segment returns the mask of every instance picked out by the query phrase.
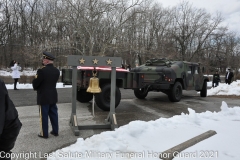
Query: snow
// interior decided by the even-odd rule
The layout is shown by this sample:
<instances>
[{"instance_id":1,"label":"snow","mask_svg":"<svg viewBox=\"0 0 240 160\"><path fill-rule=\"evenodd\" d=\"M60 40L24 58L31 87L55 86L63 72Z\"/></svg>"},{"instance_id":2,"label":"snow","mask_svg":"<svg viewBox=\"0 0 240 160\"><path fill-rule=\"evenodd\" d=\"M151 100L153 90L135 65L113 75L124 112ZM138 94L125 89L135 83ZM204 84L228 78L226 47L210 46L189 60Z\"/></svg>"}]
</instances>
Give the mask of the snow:
<instances>
[{"instance_id":1,"label":"snow","mask_svg":"<svg viewBox=\"0 0 240 160\"><path fill-rule=\"evenodd\" d=\"M84 140L83 138L78 138L76 143L67 147L58 150L49 154L48 160L59 160L66 159L70 160L85 159L91 160L104 159L112 159L116 160L127 159L140 160L138 159L150 160L159 159L159 156L162 152L205 132L209 130L213 130L217 132L217 134L181 152L173 159L198 159L239 160L240 156L240 140L239 136L240 132L239 125L240 127L240 108L238 107L228 108L228 106L223 100L221 108L221 111L217 113L215 112L195 113L193 109L188 109L189 114L184 114L170 118L161 118L157 120L148 122L140 121L134 121L113 131L107 131L93 136Z\"/></svg>"},{"instance_id":2,"label":"snow","mask_svg":"<svg viewBox=\"0 0 240 160\"><path fill-rule=\"evenodd\" d=\"M17 83L17 88L20 89L33 89L32 84L29 84ZM58 84L57 82L56 88L70 88L73 86L69 85L65 85L64 87L63 83L59 82ZM9 89L14 89L14 85L12 84L6 84L6 88Z\"/></svg>"},{"instance_id":3,"label":"snow","mask_svg":"<svg viewBox=\"0 0 240 160\"><path fill-rule=\"evenodd\" d=\"M234 81L229 85L224 83L220 83L218 87L212 88L207 92L208 96L215 95L234 95L239 96L240 92L240 80L236 80L238 81Z\"/></svg>"},{"instance_id":4,"label":"snow","mask_svg":"<svg viewBox=\"0 0 240 160\"><path fill-rule=\"evenodd\" d=\"M142 159L147 160L159 159L159 156L162 152L203 133L210 130L215 130L217 134L186 149L179 153L173 160L188 159L206 159L229 160L240 160L240 106L229 108L226 102L222 100L221 111L219 112L212 112L208 111L203 113L197 113L188 107L189 114L183 114L174 116L171 118L163 118L153 121L133 121L126 125L118 128L114 131L106 131L88 138L86 139L78 138L76 143L53 152L47 155L47 160L75 160L84 159L93 160L104 159L123 160L127 159L136 160ZM208 95L240 95L240 80L232 82L230 85L220 83L218 87L208 89ZM27 88L27 89L32 88L31 84L17 84L18 88L22 89ZM63 83L58 83L56 88L61 88ZM12 89L13 85L6 85L8 89ZM0 70L0 75L6 75L6 73ZM211 82L208 82L208 86L211 86ZM26 72L23 74L32 74Z\"/></svg>"},{"instance_id":5,"label":"snow","mask_svg":"<svg viewBox=\"0 0 240 160\"><path fill-rule=\"evenodd\" d=\"M23 75L30 76L35 76L36 75L36 71L31 69L27 69L27 70L20 71L20 75L23 76ZM9 72L7 71L11 69L8 68L7 69L1 70L0 71L0 76L11 76L11 72Z\"/></svg>"},{"instance_id":6,"label":"snow","mask_svg":"<svg viewBox=\"0 0 240 160\"><path fill-rule=\"evenodd\" d=\"M27 70L20 71L20 76L24 76L22 75L29 76L34 76L36 75L36 71L34 70L29 69ZM20 89L33 89L32 84L29 84L17 83L17 88ZM0 76L11 76L11 72L6 71L2 70L0 70ZM58 82L56 87L59 88L69 88L73 87L69 85L64 86L63 83L60 82L59 84ZM6 84L7 89L14 89L14 88L13 84ZM61 75L61 72L60 73Z\"/></svg>"}]
</instances>

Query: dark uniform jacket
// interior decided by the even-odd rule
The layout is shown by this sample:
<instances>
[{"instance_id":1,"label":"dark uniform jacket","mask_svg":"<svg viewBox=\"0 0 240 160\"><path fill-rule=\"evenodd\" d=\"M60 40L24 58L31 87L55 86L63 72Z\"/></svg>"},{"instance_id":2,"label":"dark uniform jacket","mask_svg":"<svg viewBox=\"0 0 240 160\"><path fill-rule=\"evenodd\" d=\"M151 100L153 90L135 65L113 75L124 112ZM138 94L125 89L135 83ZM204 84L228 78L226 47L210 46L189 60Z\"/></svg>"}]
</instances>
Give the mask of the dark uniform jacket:
<instances>
[{"instance_id":1,"label":"dark uniform jacket","mask_svg":"<svg viewBox=\"0 0 240 160\"><path fill-rule=\"evenodd\" d=\"M225 76L225 79L229 80L231 83L232 78L234 77L233 72L230 72L229 75L228 74L228 71ZM228 76L227 78L227 74Z\"/></svg>"},{"instance_id":2,"label":"dark uniform jacket","mask_svg":"<svg viewBox=\"0 0 240 160\"><path fill-rule=\"evenodd\" d=\"M58 96L56 88L56 84L59 78L60 74L59 70L52 65L54 64L49 64L40 69L38 69L36 77L32 82L32 83L34 90L37 90L37 104L39 105L56 104L58 101Z\"/></svg>"},{"instance_id":3,"label":"dark uniform jacket","mask_svg":"<svg viewBox=\"0 0 240 160\"><path fill-rule=\"evenodd\" d=\"M0 79L0 151L4 151L7 152L11 150L14 146L16 140L22 125L18 117L18 113L14 105L9 96L4 82Z\"/></svg>"},{"instance_id":4,"label":"dark uniform jacket","mask_svg":"<svg viewBox=\"0 0 240 160\"><path fill-rule=\"evenodd\" d=\"M219 74L214 74L213 77L213 83L219 82L220 81L220 77Z\"/></svg>"}]
</instances>

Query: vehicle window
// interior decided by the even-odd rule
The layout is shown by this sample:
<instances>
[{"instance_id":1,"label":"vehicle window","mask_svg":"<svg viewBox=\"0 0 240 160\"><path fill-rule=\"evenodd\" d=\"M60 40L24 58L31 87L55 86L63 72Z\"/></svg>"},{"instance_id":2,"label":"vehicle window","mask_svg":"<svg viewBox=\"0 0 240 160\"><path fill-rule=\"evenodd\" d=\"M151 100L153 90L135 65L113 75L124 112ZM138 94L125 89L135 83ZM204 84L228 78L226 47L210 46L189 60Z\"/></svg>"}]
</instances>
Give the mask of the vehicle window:
<instances>
[{"instance_id":1,"label":"vehicle window","mask_svg":"<svg viewBox=\"0 0 240 160\"><path fill-rule=\"evenodd\" d=\"M198 73L200 74L201 73L201 69L199 65L197 68L198 68Z\"/></svg>"},{"instance_id":2,"label":"vehicle window","mask_svg":"<svg viewBox=\"0 0 240 160\"><path fill-rule=\"evenodd\" d=\"M195 73L193 74L199 74L198 69L198 67L195 67Z\"/></svg>"},{"instance_id":3,"label":"vehicle window","mask_svg":"<svg viewBox=\"0 0 240 160\"><path fill-rule=\"evenodd\" d=\"M192 74L192 66L188 66L188 72L187 70L188 74Z\"/></svg>"}]
</instances>

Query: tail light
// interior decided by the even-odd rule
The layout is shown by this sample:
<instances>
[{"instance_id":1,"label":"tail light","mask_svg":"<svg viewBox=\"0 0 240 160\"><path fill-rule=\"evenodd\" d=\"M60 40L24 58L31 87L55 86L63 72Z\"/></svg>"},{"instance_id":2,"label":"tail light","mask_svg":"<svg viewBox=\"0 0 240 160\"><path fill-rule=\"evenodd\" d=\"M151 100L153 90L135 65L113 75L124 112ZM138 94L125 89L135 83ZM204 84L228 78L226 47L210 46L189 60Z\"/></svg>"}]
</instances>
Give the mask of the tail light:
<instances>
[{"instance_id":1,"label":"tail light","mask_svg":"<svg viewBox=\"0 0 240 160\"><path fill-rule=\"evenodd\" d=\"M87 76L85 77L91 77L91 73L86 73L87 72L83 73Z\"/></svg>"},{"instance_id":2,"label":"tail light","mask_svg":"<svg viewBox=\"0 0 240 160\"><path fill-rule=\"evenodd\" d=\"M165 78L165 81L169 82L173 81L173 79L167 76L165 76L164 80Z\"/></svg>"}]
</instances>

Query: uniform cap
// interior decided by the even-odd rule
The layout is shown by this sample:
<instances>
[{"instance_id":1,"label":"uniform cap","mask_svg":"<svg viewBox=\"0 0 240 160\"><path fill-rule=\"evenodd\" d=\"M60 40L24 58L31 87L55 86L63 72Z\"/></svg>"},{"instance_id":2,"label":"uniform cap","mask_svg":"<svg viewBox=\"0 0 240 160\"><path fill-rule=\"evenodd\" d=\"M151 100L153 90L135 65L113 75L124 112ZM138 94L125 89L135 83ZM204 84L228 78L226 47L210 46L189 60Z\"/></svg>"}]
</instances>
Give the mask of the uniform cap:
<instances>
[{"instance_id":1,"label":"uniform cap","mask_svg":"<svg viewBox=\"0 0 240 160\"><path fill-rule=\"evenodd\" d=\"M46 59L50 60L54 60L56 58L50 53L45 51L44 53L43 51L43 58Z\"/></svg>"}]
</instances>

